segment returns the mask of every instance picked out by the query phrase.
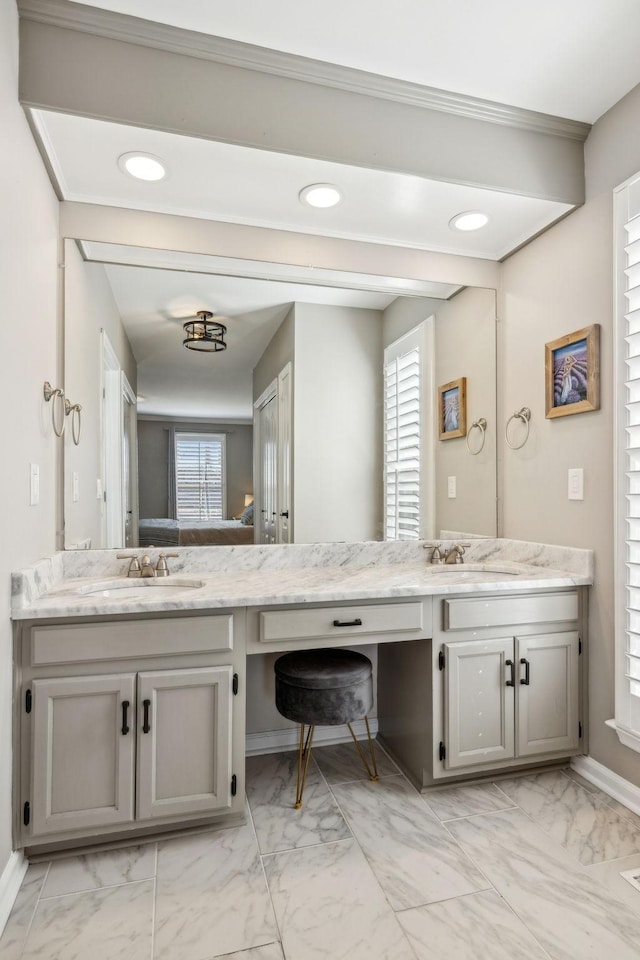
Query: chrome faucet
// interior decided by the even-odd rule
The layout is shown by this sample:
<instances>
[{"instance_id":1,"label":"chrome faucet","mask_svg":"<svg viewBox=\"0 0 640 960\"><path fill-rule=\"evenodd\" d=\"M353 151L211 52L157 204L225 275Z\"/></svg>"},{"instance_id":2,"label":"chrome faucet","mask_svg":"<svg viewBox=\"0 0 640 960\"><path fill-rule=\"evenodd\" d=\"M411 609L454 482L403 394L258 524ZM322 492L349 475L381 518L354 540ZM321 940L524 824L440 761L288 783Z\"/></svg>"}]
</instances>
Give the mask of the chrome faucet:
<instances>
[{"instance_id":1,"label":"chrome faucet","mask_svg":"<svg viewBox=\"0 0 640 960\"><path fill-rule=\"evenodd\" d=\"M464 562L463 556L465 552L465 548L470 544L454 544L446 554L444 559L445 564L460 564Z\"/></svg>"}]
</instances>

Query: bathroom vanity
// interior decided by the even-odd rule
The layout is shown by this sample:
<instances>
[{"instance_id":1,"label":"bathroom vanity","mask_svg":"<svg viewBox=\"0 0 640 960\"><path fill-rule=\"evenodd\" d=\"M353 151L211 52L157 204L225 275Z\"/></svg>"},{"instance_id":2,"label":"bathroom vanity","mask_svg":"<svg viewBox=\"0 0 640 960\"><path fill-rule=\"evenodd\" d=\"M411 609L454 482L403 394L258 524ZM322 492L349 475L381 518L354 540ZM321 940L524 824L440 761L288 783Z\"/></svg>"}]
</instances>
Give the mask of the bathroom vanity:
<instances>
[{"instance_id":1,"label":"bathroom vanity","mask_svg":"<svg viewBox=\"0 0 640 960\"><path fill-rule=\"evenodd\" d=\"M470 549L469 562L447 571L430 568L419 544L366 544L325 547L229 548L183 552L163 586L128 582L112 551L92 555L90 575L80 576L82 555L61 554L14 577L15 661L15 845L36 853L239 821L244 816L246 657L307 647L378 645L378 736L418 786L488 775L497 771L564 759L584 750L583 699L586 656L586 589L592 580L590 552L545 548L544 563L512 559L536 544L509 548L506 541L480 541ZM530 549L530 560L543 556Z\"/></svg>"}]
</instances>

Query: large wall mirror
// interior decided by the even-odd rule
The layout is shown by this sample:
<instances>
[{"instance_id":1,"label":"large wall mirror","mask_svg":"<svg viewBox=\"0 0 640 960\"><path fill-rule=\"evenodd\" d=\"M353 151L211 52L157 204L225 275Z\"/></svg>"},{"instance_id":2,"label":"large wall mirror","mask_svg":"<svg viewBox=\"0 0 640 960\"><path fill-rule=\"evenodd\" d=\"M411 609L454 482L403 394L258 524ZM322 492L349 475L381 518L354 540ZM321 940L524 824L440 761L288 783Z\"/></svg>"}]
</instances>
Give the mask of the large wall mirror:
<instances>
[{"instance_id":1,"label":"large wall mirror","mask_svg":"<svg viewBox=\"0 0 640 960\"><path fill-rule=\"evenodd\" d=\"M420 343L420 500L419 519L396 526L410 537L496 536L496 291L446 283L318 270L69 239L65 241L64 384L67 400L82 409L69 415L64 442L65 548L174 546L220 543L355 541L384 538L385 411L389 417L389 369L407 339ZM226 325L225 350L206 352L184 348L185 324L204 309ZM443 428L439 388L462 380L466 390L466 430ZM408 395L399 397L398 420L401 433Z\"/></svg>"}]
</instances>

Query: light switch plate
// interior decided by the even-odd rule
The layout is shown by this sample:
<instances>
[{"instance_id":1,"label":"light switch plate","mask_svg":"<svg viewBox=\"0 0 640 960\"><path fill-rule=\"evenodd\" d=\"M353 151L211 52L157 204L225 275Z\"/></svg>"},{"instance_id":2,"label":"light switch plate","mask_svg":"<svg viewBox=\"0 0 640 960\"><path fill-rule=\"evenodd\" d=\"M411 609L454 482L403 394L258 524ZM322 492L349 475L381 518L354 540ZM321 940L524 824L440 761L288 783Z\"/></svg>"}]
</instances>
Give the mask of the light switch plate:
<instances>
[{"instance_id":1,"label":"light switch plate","mask_svg":"<svg viewBox=\"0 0 640 960\"><path fill-rule=\"evenodd\" d=\"M72 502L78 502L80 498L79 489L79 472L74 471L72 475Z\"/></svg>"},{"instance_id":2,"label":"light switch plate","mask_svg":"<svg viewBox=\"0 0 640 960\"><path fill-rule=\"evenodd\" d=\"M39 466L38 464L30 463L30 505L35 505L39 504L40 489Z\"/></svg>"},{"instance_id":3,"label":"light switch plate","mask_svg":"<svg viewBox=\"0 0 640 960\"><path fill-rule=\"evenodd\" d=\"M568 500L584 500L584 472L583 468L569 468L568 473Z\"/></svg>"},{"instance_id":4,"label":"light switch plate","mask_svg":"<svg viewBox=\"0 0 640 960\"><path fill-rule=\"evenodd\" d=\"M102 480L99 478L97 478L96 483L96 499L101 500L103 499L103 489Z\"/></svg>"},{"instance_id":5,"label":"light switch plate","mask_svg":"<svg viewBox=\"0 0 640 960\"><path fill-rule=\"evenodd\" d=\"M447 481L448 499L455 499L457 496L457 480L456 476L448 476Z\"/></svg>"}]
</instances>

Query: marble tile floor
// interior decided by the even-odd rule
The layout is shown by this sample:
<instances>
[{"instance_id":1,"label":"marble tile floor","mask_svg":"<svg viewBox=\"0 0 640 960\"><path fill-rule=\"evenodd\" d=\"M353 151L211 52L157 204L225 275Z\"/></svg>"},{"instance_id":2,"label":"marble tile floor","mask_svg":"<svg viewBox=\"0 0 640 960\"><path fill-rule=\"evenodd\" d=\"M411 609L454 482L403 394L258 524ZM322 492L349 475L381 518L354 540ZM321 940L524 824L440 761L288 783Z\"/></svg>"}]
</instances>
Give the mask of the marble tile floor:
<instances>
[{"instance_id":1,"label":"marble tile floor","mask_svg":"<svg viewBox=\"0 0 640 960\"><path fill-rule=\"evenodd\" d=\"M640 960L640 893L619 876L622 871L640 867L640 818L568 769L431 790L419 795L379 747L379 783L368 781L351 743L316 749L302 811L292 809L296 768L294 753L254 757L247 760L248 808L245 826L30 866L0 943L0 960L291 960L615 960Z\"/></svg>"}]
</instances>

